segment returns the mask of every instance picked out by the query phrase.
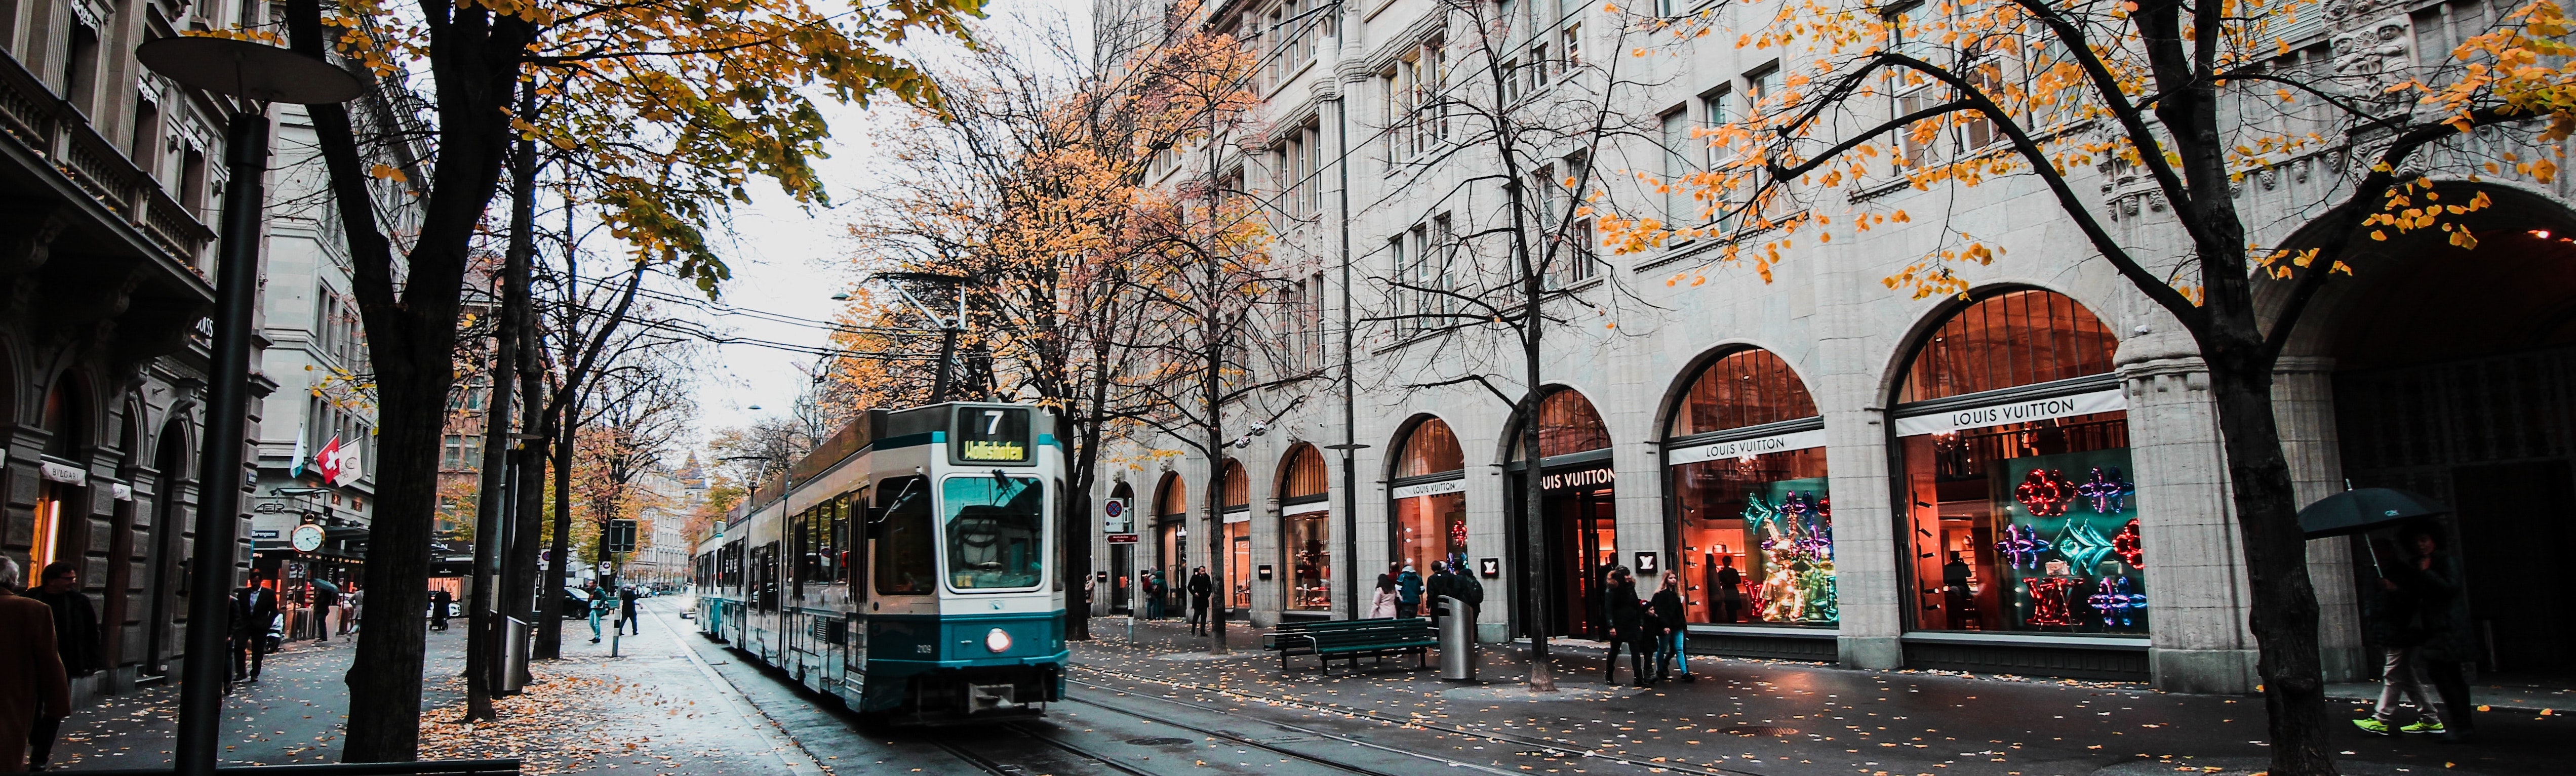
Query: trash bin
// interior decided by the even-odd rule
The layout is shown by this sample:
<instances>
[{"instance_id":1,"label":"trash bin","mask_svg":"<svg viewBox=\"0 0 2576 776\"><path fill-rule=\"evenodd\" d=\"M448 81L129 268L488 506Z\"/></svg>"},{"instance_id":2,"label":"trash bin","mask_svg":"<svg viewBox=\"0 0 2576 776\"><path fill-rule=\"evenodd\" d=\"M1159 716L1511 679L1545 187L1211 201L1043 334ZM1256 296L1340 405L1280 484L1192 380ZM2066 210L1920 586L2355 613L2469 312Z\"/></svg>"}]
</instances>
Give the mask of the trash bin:
<instances>
[{"instance_id":1,"label":"trash bin","mask_svg":"<svg viewBox=\"0 0 2576 776\"><path fill-rule=\"evenodd\" d=\"M1443 595L1438 602L1444 615L1439 621L1440 677L1445 680L1471 681L1475 679L1474 643L1475 639L1474 610L1455 597Z\"/></svg>"},{"instance_id":2,"label":"trash bin","mask_svg":"<svg viewBox=\"0 0 2576 776\"><path fill-rule=\"evenodd\" d=\"M505 694L516 694L523 686L519 667L524 666L529 647L529 623L514 617L505 617L504 627L503 660L504 669L498 678L499 684L494 691Z\"/></svg>"}]
</instances>

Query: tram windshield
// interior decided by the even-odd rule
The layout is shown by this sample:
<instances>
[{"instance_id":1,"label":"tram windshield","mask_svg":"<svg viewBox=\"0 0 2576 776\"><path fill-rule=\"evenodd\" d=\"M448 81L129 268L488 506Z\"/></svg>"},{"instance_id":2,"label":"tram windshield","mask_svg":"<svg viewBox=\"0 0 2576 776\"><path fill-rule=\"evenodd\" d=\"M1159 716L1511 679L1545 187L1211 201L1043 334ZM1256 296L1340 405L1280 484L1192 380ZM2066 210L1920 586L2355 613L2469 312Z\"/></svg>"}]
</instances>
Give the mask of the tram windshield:
<instances>
[{"instance_id":1,"label":"tram windshield","mask_svg":"<svg viewBox=\"0 0 2576 776\"><path fill-rule=\"evenodd\" d=\"M945 480L942 501L945 517L950 586L959 589L1006 589L1034 587L1042 582L1044 489L1038 478L996 475L957 476Z\"/></svg>"}]
</instances>

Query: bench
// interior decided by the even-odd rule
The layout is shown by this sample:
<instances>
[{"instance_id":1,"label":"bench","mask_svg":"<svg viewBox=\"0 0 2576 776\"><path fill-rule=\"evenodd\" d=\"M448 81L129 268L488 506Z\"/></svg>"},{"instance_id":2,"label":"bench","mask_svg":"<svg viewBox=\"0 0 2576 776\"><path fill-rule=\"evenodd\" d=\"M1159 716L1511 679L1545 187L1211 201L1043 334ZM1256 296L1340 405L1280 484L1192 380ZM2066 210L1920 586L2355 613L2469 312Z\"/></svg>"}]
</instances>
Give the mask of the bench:
<instances>
[{"instance_id":1,"label":"bench","mask_svg":"<svg viewBox=\"0 0 2576 776\"><path fill-rule=\"evenodd\" d=\"M1380 664L1387 655L1413 654L1417 659L1416 671L1427 667L1427 650L1437 644L1437 636L1430 620L1423 618L1379 618L1375 619L1340 620L1284 623L1264 635L1263 649L1279 651L1283 670L1289 668L1289 657L1296 655L1313 655L1319 657L1319 670L1328 669L1331 659L1348 659L1356 670L1359 657L1374 657Z\"/></svg>"}]
</instances>

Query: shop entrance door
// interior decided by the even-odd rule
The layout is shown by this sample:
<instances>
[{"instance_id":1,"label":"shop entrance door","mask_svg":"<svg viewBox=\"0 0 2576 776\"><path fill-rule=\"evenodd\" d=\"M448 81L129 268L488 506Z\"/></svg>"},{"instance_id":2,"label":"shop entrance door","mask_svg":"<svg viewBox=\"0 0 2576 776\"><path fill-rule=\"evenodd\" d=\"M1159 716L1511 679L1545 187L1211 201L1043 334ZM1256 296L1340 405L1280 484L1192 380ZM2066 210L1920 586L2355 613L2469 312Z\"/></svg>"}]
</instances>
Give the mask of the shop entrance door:
<instances>
[{"instance_id":1,"label":"shop entrance door","mask_svg":"<svg viewBox=\"0 0 2576 776\"><path fill-rule=\"evenodd\" d=\"M2559 556L2576 538L2576 483L2567 460L2559 460L2456 468L2452 471L2458 560L2464 568L2470 599L2470 616L2478 641L2488 649L2481 664L2494 673L2509 675L2576 675L2576 606L2569 603L2576 594L2576 579L2562 573L2535 572L2555 567Z\"/></svg>"},{"instance_id":2,"label":"shop entrance door","mask_svg":"<svg viewBox=\"0 0 2576 776\"><path fill-rule=\"evenodd\" d=\"M1542 501L1549 549L1547 591L1550 596L1550 634L1600 640L1608 638L1602 607L1602 587L1606 572L1618 564L1612 489L1603 487L1547 493Z\"/></svg>"},{"instance_id":3,"label":"shop entrance door","mask_svg":"<svg viewBox=\"0 0 2576 776\"><path fill-rule=\"evenodd\" d=\"M1189 578L1186 522L1177 516L1157 527L1161 548L1159 565L1147 571L1158 570L1163 574L1163 589L1159 613L1149 612L1164 617L1186 617L1186 589Z\"/></svg>"},{"instance_id":4,"label":"shop entrance door","mask_svg":"<svg viewBox=\"0 0 2576 776\"><path fill-rule=\"evenodd\" d=\"M1110 598L1108 610L1112 614L1133 614L1134 591L1132 577L1138 569L1134 565L1135 555L1133 543L1111 544L1111 556L1108 571L1111 576L1112 584L1108 592Z\"/></svg>"}]
</instances>

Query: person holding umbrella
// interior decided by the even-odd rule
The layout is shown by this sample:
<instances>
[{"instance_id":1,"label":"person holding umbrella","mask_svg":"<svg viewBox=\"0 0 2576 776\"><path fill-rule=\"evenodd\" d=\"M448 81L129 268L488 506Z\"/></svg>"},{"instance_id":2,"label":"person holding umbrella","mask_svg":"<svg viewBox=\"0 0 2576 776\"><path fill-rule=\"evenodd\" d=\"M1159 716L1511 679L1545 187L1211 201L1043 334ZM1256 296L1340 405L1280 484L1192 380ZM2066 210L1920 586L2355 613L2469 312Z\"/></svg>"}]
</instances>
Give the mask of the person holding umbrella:
<instances>
[{"instance_id":1,"label":"person holding umbrella","mask_svg":"<svg viewBox=\"0 0 2576 776\"><path fill-rule=\"evenodd\" d=\"M2392 548L2383 541L2373 543L2374 562L2382 575L2365 612L2365 625L2385 648L2383 690L2371 717L2353 721L2362 731L2383 736L2394 732L2438 735L2443 743L2467 743L2474 728L2472 703L2460 664L2476 658L2468 637L2468 615L2458 564L2444 551L2441 527L2427 519L2409 523L2399 533L2402 545ZM2403 726L2392 726L2401 697L2416 707L2419 719Z\"/></svg>"}]
</instances>

